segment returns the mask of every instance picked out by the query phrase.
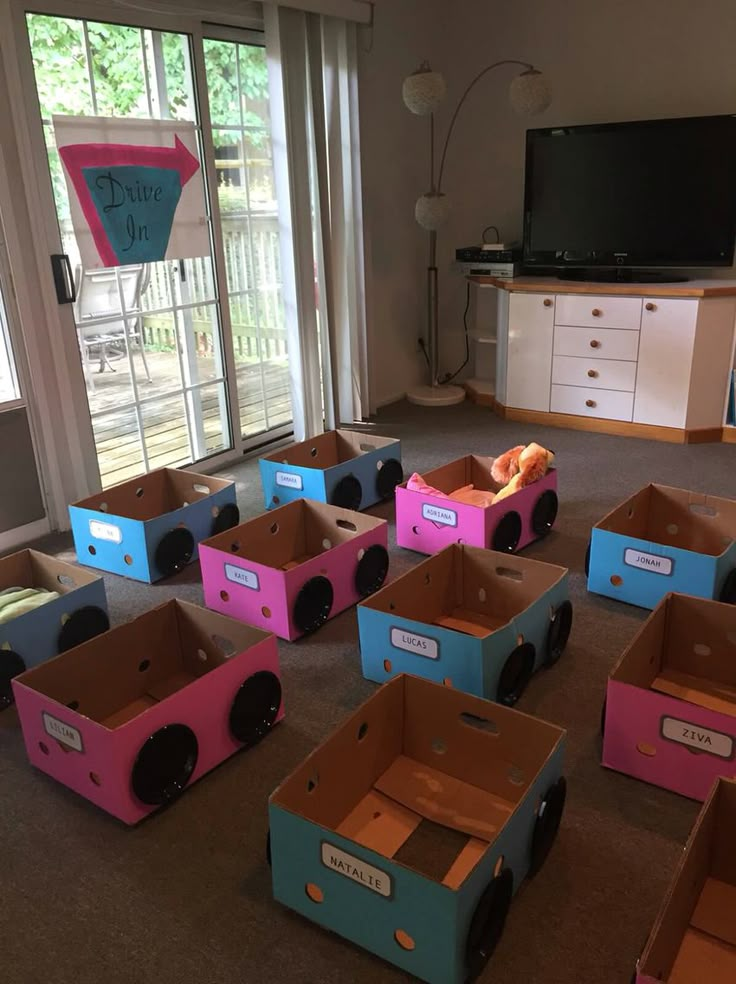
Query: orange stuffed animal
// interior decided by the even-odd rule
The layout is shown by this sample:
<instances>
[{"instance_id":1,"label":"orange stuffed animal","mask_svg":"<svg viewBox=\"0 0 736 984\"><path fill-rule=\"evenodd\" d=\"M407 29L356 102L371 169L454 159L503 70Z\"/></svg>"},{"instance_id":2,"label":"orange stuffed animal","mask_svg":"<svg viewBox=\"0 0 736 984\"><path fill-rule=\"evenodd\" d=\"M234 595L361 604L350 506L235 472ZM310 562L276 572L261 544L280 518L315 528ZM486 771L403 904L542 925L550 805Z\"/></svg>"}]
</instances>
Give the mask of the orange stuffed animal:
<instances>
[{"instance_id":1,"label":"orange stuffed animal","mask_svg":"<svg viewBox=\"0 0 736 984\"><path fill-rule=\"evenodd\" d=\"M503 486L493 499L494 503L533 483L544 476L554 460L554 453L545 449L538 444L532 443L526 446L516 446L494 460L491 471L494 481Z\"/></svg>"}]
</instances>

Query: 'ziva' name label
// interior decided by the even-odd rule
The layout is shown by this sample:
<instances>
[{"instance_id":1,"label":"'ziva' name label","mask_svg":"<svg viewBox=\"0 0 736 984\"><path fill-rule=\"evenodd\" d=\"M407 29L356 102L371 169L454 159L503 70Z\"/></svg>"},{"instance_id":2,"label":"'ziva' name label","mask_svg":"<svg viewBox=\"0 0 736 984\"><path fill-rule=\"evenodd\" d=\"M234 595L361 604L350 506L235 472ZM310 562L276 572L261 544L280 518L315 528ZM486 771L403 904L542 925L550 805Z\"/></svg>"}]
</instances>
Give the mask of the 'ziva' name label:
<instances>
[{"instance_id":1,"label":"'ziva' name label","mask_svg":"<svg viewBox=\"0 0 736 984\"><path fill-rule=\"evenodd\" d=\"M631 548L626 548L624 555L624 564L630 566L667 576L672 575L673 563L671 558L661 556L647 553Z\"/></svg>"},{"instance_id":2,"label":"'ziva' name label","mask_svg":"<svg viewBox=\"0 0 736 984\"><path fill-rule=\"evenodd\" d=\"M276 472L276 483L278 486L300 490L303 488L302 475L283 472Z\"/></svg>"},{"instance_id":3,"label":"'ziva' name label","mask_svg":"<svg viewBox=\"0 0 736 984\"><path fill-rule=\"evenodd\" d=\"M113 525L90 519L89 526L91 536L97 539L108 541L118 544L122 542L122 532L119 527Z\"/></svg>"},{"instance_id":4,"label":"'ziva' name label","mask_svg":"<svg viewBox=\"0 0 736 984\"><path fill-rule=\"evenodd\" d=\"M732 759L734 751L734 742L732 736L701 727L688 722L665 716L661 723L661 733L663 738L691 747L723 759Z\"/></svg>"},{"instance_id":5,"label":"'ziva' name label","mask_svg":"<svg viewBox=\"0 0 736 984\"><path fill-rule=\"evenodd\" d=\"M450 509L441 507L427 503L422 504L422 517L435 523L456 527L457 525L457 513Z\"/></svg>"},{"instance_id":6,"label":"'ziva' name label","mask_svg":"<svg viewBox=\"0 0 736 984\"><path fill-rule=\"evenodd\" d=\"M259 582L257 573L237 567L231 564L225 564L225 575L228 580L239 585L258 591L259 589Z\"/></svg>"},{"instance_id":7,"label":"'ziva' name label","mask_svg":"<svg viewBox=\"0 0 736 984\"><path fill-rule=\"evenodd\" d=\"M321 849L321 858L323 865L330 869L384 897L390 898L392 894L392 886L391 877L386 873L326 842L322 842Z\"/></svg>"},{"instance_id":8,"label":"'ziva' name label","mask_svg":"<svg viewBox=\"0 0 736 984\"><path fill-rule=\"evenodd\" d=\"M44 729L48 735L57 740L66 746L78 752L83 752L83 747L82 738L80 732L71 726L53 717L46 712L42 712L42 716Z\"/></svg>"},{"instance_id":9,"label":"'ziva' name label","mask_svg":"<svg viewBox=\"0 0 736 984\"><path fill-rule=\"evenodd\" d=\"M439 648L437 640L414 633L409 632L399 628L393 627L390 634L391 645L395 648L403 650L435 660L439 658Z\"/></svg>"}]
</instances>

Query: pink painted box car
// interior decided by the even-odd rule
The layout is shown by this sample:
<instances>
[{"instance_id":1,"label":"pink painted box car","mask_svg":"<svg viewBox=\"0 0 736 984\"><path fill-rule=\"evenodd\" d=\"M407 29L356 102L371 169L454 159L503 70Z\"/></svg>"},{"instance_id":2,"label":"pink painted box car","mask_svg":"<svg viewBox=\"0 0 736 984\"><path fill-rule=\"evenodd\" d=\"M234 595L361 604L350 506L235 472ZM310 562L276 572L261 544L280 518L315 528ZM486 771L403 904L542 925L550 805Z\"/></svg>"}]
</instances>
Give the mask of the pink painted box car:
<instances>
[{"instance_id":1,"label":"pink painted box car","mask_svg":"<svg viewBox=\"0 0 736 984\"><path fill-rule=\"evenodd\" d=\"M514 552L550 532L557 515L558 506L556 469L552 468L538 481L490 506L478 506L408 489L406 483L396 487L396 535L397 545L426 554L432 554L453 543L463 543L502 552ZM494 458L467 455L422 475L426 483L446 495L469 484L480 490L498 492L501 488L490 475Z\"/></svg>"},{"instance_id":2,"label":"pink painted box car","mask_svg":"<svg viewBox=\"0 0 736 984\"><path fill-rule=\"evenodd\" d=\"M307 499L298 499L200 544L200 560L205 600L207 607L269 630L281 638L292 641L319 628L329 618L352 606L381 587L388 573L388 525L385 520Z\"/></svg>"},{"instance_id":3,"label":"pink painted box car","mask_svg":"<svg viewBox=\"0 0 736 984\"><path fill-rule=\"evenodd\" d=\"M734 861L733 837L736 826L736 782L719 778L713 786L680 858L669 890L637 966L635 984L732 984L736 979L736 865Z\"/></svg>"},{"instance_id":4,"label":"pink painted box car","mask_svg":"<svg viewBox=\"0 0 736 984\"><path fill-rule=\"evenodd\" d=\"M273 635L187 603L172 600L13 679L16 704L30 763L131 826L178 797L187 787L237 751L256 744L283 715L277 644Z\"/></svg>"},{"instance_id":5,"label":"pink painted box car","mask_svg":"<svg viewBox=\"0 0 736 984\"><path fill-rule=\"evenodd\" d=\"M658 604L609 676L603 715L603 765L696 800L705 800L717 776L736 776L736 610L732 605L678 594L669 594Z\"/></svg>"}]
</instances>

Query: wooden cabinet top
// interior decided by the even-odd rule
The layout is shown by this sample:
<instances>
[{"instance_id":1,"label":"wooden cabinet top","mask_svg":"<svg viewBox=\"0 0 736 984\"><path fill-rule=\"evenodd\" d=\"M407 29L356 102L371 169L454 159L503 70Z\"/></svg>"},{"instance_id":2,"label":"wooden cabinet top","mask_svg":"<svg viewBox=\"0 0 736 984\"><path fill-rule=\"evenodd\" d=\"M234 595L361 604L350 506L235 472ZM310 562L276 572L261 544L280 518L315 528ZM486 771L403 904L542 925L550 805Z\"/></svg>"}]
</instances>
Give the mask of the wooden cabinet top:
<instances>
[{"instance_id":1,"label":"wooden cabinet top","mask_svg":"<svg viewBox=\"0 0 736 984\"><path fill-rule=\"evenodd\" d=\"M486 276L470 276L466 279L482 286L490 286L512 292L540 292L552 294L570 294L621 295L651 297L709 297L736 296L736 280L695 279L680 283L639 284L635 283L600 283L585 281L571 281L548 277L537 278L528 276L511 279L503 279Z\"/></svg>"}]
</instances>

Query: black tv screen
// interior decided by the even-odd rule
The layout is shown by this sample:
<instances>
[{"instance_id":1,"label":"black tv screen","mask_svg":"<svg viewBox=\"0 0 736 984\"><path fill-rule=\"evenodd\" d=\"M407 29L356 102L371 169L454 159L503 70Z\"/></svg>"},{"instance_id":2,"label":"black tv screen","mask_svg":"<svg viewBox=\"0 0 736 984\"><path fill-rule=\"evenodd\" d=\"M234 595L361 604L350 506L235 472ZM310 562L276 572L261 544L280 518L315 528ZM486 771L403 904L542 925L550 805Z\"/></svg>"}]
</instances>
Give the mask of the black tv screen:
<instances>
[{"instance_id":1,"label":"black tv screen","mask_svg":"<svg viewBox=\"0 0 736 984\"><path fill-rule=\"evenodd\" d=\"M585 267L668 266L695 267L731 265L736 233L736 115L706 117L538 129L527 131L523 251L525 264L540 267Z\"/></svg>"}]
</instances>

